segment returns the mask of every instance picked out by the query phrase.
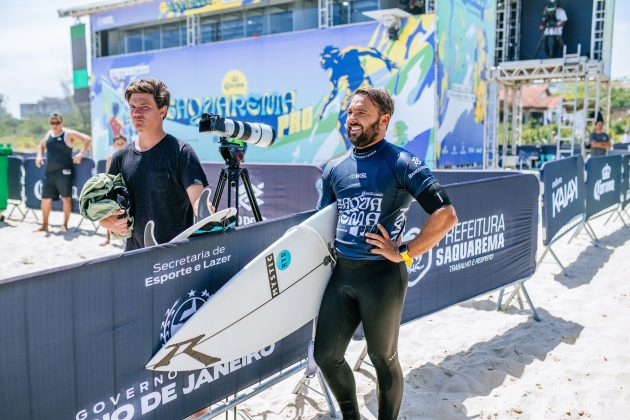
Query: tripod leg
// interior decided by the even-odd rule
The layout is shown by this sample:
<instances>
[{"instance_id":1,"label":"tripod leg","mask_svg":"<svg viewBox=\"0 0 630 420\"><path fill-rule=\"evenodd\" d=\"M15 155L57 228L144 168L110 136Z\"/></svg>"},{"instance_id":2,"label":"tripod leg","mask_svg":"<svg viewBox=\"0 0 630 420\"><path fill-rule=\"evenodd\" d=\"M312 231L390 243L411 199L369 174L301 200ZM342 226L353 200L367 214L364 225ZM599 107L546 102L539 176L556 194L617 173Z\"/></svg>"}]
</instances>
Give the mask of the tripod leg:
<instances>
[{"instance_id":1,"label":"tripod leg","mask_svg":"<svg viewBox=\"0 0 630 420\"><path fill-rule=\"evenodd\" d=\"M241 167L241 176L252 210L255 220L258 222L262 221L261 213L255 197L247 169Z\"/></svg>"},{"instance_id":2,"label":"tripod leg","mask_svg":"<svg viewBox=\"0 0 630 420\"><path fill-rule=\"evenodd\" d=\"M220 175L217 184L213 198L212 203L213 208L214 207L215 211L217 211L219 207L219 203L224 189L227 177L227 174L225 169L221 169Z\"/></svg>"}]
</instances>

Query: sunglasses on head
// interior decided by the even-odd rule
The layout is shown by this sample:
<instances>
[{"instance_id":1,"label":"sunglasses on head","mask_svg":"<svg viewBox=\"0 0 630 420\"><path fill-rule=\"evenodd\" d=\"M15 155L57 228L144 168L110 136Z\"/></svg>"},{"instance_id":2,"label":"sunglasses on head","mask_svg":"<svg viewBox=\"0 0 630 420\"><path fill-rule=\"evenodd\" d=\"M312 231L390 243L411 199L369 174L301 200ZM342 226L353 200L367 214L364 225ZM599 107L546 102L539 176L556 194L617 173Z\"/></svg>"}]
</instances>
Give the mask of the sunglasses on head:
<instances>
[{"instance_id":1,"label":"sunglasses on head","mask_svg":"<svg viewBox=\"0 0 630 420\"><path fill-rule=\"evenodd\" d=\"M62 123L59 121L50 121L49 124L52 125L59 125Z\"/></svg>"}]
</instances>

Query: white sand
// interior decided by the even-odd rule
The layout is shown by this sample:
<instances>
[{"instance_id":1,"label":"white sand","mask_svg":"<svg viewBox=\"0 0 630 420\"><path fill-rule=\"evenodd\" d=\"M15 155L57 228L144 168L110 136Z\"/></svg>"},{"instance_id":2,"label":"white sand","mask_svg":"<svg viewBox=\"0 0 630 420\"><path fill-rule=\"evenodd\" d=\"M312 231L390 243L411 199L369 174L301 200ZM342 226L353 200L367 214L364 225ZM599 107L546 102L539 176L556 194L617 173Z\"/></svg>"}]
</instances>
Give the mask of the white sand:
<instances>
[{"instance_id":1,"label":"white sand","mask_svg":"<svg viewBox=\"0 0 630 420\"><path fill-rule=\"evenodd\" d=\"M569 276L556 275L560 270L549 255L526 285L543 321L539 323L534 321L528 309L520 310L514 301L507 313L495 311L497 293L462 304L402 327L399 344L405 383L400 419L584 419L621 419L630 417L630 249L630 228L623 228L618 220L604 226L605 217L592 222L603 247L594 247L585 232L568 245L568 236L553 248L567 267ZM84 222L81 230L64 235L33 233L37 225L31 222L10 221L0 227L1 278L35 271L120 252L121 245L99 247L104 237L102 228L96 236L88 222ZM290 393L301 376L296 375L238 406L237 418L269 419L284 418L329 418L325 399L313 390L304 387L302 396ZM362 417L376 419L375 377L373 369L366 364L355 374ZM361 350L362 343L352 342L346 357L353 364ZM53 212L53 231L57 231L62 215ZM70 224L75 227L79 220L74 215ZM313 388L318 389L317 381L312 381Z\"/></svg>"}]
</instances>

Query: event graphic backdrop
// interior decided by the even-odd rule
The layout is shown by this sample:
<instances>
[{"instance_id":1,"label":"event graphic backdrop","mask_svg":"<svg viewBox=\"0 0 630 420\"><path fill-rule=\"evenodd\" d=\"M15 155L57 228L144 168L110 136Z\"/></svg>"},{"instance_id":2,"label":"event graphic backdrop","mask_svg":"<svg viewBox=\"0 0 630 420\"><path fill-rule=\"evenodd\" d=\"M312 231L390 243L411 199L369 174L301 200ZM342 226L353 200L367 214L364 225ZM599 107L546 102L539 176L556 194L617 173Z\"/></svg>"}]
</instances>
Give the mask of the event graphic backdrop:
<instances>
[{"instance_id":1,"label":"event graphic backdrop","mask_svg":"<svg viewBox=\"0 0 630 420\"><path fill-rule=\"evenodd\" d=\"M352 92L359 87L369 85L387 88L394 96L396 109L387 133L388 140L406 148L431 165L435 154L432 144L435 90L434 55L434 14L410 17L404 21L397 42L389 40L386 30L375 22L318 30L298 32L129 55L95 58L92 62L92 131L95 142L95 158L104 159L114 136L121 133L134 138L124 91L129 82L137 78L154 77L165 81L171 90L171 102L165 125L166 131L190 143L203 162L223 162L218 151L217 136L197 132L201 113L208 112L243 121L267 123L278 131L278 141L269 149L249 147L246 162L322 164L345 151L349 144L345 130L339 130L346 120L345 108Z\"/></svg>"},{"instance_id":2,"label":"event graphic backdrop","mask_svg":"<svg viewBox=\"0 0 630 420\"><path fill-rule=\"evenodd\" d=\"M483 128L485 119L487 75L488 68L493 65L494 57L496 10L496 0L438 0L436 6L440 17L437 25L438 43L437 48L438 60L437 64L438 82L438 126L436 144L437 162L438 166L475 164L482 164Z\"/></svg>"}]
</instances>

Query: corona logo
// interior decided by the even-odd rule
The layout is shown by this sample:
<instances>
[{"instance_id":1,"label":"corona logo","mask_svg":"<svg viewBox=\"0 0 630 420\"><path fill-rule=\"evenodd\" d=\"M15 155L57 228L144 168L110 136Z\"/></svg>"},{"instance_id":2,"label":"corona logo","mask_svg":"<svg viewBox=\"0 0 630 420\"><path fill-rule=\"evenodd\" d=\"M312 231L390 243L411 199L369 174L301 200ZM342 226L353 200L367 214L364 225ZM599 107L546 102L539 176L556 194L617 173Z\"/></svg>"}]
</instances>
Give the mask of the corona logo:
<instances>
[{"instance_id":1,"label":"corona logo","mask_svg":"<svg viewBox=\"0 0 630 420\"><path fill-rule=\"evenodd\" d=\"M245 74L238 70L232 70L226 73L222 81L222 92L223 96L229 96L240 95L245 96L247 92L247 80Z\"/></svg>"},{"instance_id":2,"label":"corona logo","mask_svg":"<svg viewBox=\"0 0 630 420\"><path fill-rule=\"evenodd\" d=\"M608 180L610 178L611 172L611 167L607 164L603 167L602 172L602 181Z\"/></svg>"}]
</instances>

